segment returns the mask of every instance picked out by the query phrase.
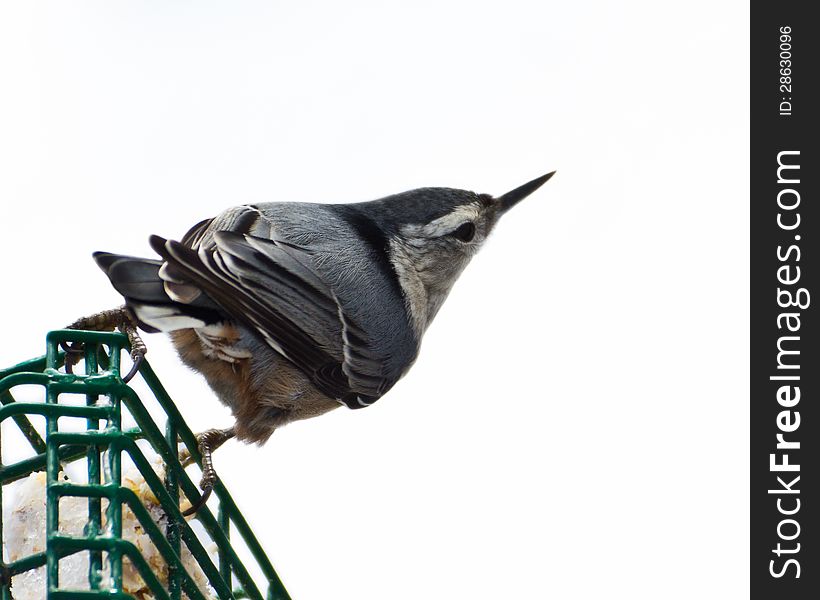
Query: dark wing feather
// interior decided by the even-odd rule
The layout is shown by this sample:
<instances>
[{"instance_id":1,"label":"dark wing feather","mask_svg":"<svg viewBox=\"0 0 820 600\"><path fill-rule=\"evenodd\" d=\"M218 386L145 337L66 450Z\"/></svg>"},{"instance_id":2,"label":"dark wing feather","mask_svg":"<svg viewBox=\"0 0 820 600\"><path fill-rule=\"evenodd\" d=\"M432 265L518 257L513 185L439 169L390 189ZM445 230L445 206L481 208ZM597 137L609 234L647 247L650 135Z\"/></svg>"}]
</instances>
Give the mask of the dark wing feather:
<instances>
[{"instance_id":1,"label":"dark wing feather","mask_svg":"<svg viewBox=\"0 0 820 600\"><path fill-rule=\"evenodd\" d=\"M316 269L309 251L285 242L260 238L233 232L220 231L213 234L213 245L196 251L180 243L153 236L150 243L174 271L199 288L233 317L255 331L274 349L299 367L322 392L354 408L371 404L396 382L385 375L384 359L374 351L365 331L345 314L331 286Z\"/></svg>"},{"instance_id":2,"label":"dark wing feather","mask_svg":"<svg viewBox=\"0 0 820 600\"><path fill-rule=\"evenodd\" d=\"M181 239L181 243L187 247L196 248L199 244L206 233L210 225L214 220L212 217L201 221L191 227Z\"/></svg>"}]
</instances>

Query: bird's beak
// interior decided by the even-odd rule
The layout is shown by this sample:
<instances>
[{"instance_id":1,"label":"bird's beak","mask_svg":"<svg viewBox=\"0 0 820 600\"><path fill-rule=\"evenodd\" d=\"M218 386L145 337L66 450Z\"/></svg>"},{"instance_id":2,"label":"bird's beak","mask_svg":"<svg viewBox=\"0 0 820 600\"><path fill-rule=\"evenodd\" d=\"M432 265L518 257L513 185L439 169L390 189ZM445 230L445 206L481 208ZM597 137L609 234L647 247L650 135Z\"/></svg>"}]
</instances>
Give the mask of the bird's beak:
<instances>
[{"instance_id":1,"label":"bird's beak","mask_svg":"<svg viewBox=\"0 0 820 600\"><path fill-rule=\"evenodd\" d=\"M554 171L537 178L495 199L498 204L498 215L502 214L526 197L533 193L551 178L556 173Z\"/></svg>"}]
</instances>

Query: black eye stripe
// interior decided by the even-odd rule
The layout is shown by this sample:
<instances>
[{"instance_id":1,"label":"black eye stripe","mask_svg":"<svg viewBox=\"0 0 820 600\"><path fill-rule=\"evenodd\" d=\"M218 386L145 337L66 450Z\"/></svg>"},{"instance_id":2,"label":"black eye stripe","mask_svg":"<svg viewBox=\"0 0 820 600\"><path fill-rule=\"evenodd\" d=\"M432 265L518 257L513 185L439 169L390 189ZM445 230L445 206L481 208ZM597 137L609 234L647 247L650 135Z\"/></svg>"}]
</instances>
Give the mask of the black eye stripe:
<instances>
[{"instance_id":1,"label":"black eye stripe","mask_svg":"<svg viewBox=\"0 0 820 600\"><path fill-rule=\"evenodd\" d=\"M449 234L463 242L470 242L474 237L476 230L475 225L471 222L465 222Z\"/></svg>"}]
</instances>

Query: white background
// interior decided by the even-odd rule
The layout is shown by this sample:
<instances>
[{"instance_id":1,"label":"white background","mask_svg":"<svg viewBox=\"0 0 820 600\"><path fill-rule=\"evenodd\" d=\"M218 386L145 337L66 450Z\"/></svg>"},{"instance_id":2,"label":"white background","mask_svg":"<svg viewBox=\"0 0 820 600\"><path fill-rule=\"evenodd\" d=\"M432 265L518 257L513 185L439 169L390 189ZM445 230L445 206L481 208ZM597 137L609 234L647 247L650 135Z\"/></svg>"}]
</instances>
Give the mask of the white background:
<instances>
[{"instance_id":1,"label":"white background","mask_svg":"<svg viewBox=\"0 0 820 600\"><path fill-rule=\"evenodd\" d=\"M420 358L410 374L375 406L287 426L262 449L232 442L217 454L217 466L296 600L459 598L742 598L748 596L748 27L747 3L569 2L154 2L4 2L0 10L0 242L3 255L0 363L5 366L43 353L45 331L121 301L89 257L97 249L148 255L147 235L179 236L193 223L234 204L279 200L359 201L432 184L499 194L554 168L559 172L545 187L510 213L461 279L427 335ZM182 368L163 336L149 336L149 357L194 430L231 424L230 417L197 375Z\"/></svg>"}]
</instances>

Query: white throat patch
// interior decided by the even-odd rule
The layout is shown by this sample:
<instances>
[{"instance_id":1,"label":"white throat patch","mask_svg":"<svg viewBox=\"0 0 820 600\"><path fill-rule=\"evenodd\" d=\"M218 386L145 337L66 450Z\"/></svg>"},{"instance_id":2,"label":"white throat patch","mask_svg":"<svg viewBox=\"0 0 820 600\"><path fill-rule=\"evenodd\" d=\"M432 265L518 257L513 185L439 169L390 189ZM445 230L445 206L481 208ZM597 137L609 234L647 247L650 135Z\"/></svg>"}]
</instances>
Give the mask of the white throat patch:
<instances>
[{"instance_id":1,"label":"white throat patch","mask_svg":"<svg viewBox=\"0 0 820 600\"><path fill-rule=\"evenodd\" d=\"M401 228L399 237L394 237L389 241L390 251L390 259L405 297L406 304L415 333L420 337L438 311L460 271L469 259L460 260L461 256L457 254L452 255L454 260L442 266L442 255L435 250L441 250L453 242L436 240L457 229L464 222L475 222L480 215L479 207L472 203L458 207L450 213L424 225L406 225Z\"/></svg>"}]
</instances>

